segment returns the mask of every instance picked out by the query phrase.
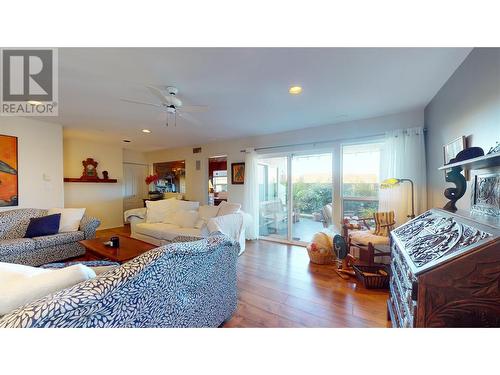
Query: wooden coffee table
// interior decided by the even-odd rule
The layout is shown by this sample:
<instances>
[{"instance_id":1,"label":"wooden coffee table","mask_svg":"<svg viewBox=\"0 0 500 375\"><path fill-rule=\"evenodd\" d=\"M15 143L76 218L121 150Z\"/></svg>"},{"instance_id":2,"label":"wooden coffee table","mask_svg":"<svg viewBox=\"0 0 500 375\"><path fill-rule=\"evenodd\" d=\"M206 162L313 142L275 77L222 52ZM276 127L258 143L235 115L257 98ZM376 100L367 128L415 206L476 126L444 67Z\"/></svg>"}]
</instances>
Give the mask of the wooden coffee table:
<instances>
[{"instance_id":1,"label":"wooden coffee table","mask_svg":"<svg viewBox=\"0 0 500 375\"><path fill-rule=\"evenodd\" d=\"M104 237L80 241L78 242L86 248L86 255L90 255L98 259L105 259L120 263L126 262L144 253L145 252L157 247L157 246L146 242L121 235L111 235L119 237L119 248L112 248L104 245L104 242L108 242L110 237Z\"/></svg>"}]
</instances>

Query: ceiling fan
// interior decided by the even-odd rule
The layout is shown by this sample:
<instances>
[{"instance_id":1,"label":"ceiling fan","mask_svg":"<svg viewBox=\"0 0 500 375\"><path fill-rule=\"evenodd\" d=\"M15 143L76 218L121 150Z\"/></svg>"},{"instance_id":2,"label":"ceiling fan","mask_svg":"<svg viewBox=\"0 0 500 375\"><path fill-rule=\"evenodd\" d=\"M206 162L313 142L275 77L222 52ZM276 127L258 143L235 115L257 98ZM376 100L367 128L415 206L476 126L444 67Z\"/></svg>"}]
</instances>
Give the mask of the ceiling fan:
<instances>
[{"instance_id":1,"label":"ceiling fan","mask_svg":"<svg viewBox=\"0 0 500 375\"><path fill-rule=\"evenodd\" d=\"M183 103L177 96L179 89L173 86L168 86L163 89L159 87L147 85L147 87L151 93L159 99L160 103L157 104L122 98L121 100L129 103L145 105L156 107L161 109L167 113L166 127L169 127L169 116L173 117L175 127L176 125L177 115L195 124L199 124L198 120L189 114L190 113L203 112L208 110L208 106L202 105L183 105Z\"/></svg>"}]
</instances>

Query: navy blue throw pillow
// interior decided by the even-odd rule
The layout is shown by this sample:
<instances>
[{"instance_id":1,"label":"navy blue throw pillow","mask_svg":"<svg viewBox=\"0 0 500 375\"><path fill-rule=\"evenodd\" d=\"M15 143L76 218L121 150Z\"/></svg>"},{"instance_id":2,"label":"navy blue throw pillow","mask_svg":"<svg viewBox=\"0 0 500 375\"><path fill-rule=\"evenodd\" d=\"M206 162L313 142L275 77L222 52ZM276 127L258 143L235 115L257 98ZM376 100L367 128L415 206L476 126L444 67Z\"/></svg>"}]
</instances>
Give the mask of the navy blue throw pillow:
<instances>
[{"instance_id":1,"label":"navy blue throw pillow","mask_svg":"<svg viewBox=\"0 0 500 375\"><path fill-rule=\"evenodd\" d=\"M61 213L45 216L37 218L31 218L24 238L31 238L35 237L53 235L58 233L60 223Z\"/></svg>"}]
</instances>

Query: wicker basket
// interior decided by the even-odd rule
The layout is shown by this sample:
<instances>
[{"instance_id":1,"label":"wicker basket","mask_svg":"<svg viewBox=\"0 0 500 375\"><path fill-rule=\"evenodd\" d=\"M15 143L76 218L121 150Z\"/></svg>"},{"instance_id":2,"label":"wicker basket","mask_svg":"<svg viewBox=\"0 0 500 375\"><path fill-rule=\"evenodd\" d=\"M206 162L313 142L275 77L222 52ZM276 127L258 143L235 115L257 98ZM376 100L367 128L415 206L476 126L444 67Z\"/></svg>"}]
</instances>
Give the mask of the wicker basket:
<instances>
[{"instance_id":1,"label":"wicker basket","mask_svg":"<svg viewBox=\"0 0 500 375\"><path fill-rule=\"evenodd\" d=\"M323 254L318 251L311 251L308 245L307 249L310 260L310 262L317 264L323 265L326 264L333 264L335 261L335 255L332 253L327 254Z\"/></svg>"},{"instance_id":2,"label":"wicker basket","mask_svg":"<svg viewBox=\"0 0 500 375\"><path fill-rule=\"evenodd\" d=\"M364 287L368 289L386 289L388 288L390 276L389 277L388 267L384 265L377 265L369 266L353 265L354 270L356 275L356 278L363 283ZM379 273L379 270L382 270L386 272L386 276Z\"/></svg>"},{"instance_id":3,"label":"wicker basket","mask_svg":"<svg viewBox=\"0 0 500 375\"><path fill-rule=\"evenodd\" d=\"M309 244L307 247L308 254L311 262L317 264L323 265L328 264L334 264L336 256L331 246L333 245L332 241L333 241L330 235L324 232L317 232L313 237L313 243ZM317 246L318 241L324 245L325 243L329 245L328 251L326 253L322 253L319 251L311 251L311 246Z\"/></svg>"}]
</instances>

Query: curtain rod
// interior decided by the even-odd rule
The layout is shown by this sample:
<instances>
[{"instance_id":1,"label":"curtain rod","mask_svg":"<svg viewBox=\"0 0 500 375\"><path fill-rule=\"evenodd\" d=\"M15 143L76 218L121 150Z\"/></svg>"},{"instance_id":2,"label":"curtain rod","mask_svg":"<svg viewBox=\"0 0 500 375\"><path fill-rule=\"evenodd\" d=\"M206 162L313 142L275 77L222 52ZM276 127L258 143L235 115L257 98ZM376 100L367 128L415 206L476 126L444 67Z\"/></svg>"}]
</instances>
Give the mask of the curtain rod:
<instances>
[{"instance_id":1,"label":"curtain rod","mask_svg":"<svg viewBox=\"0 0 500 375\"><path fill-rule=\"evenodd\" d=\"M342 138L329 140L325 140L313 142L300 143L284 145L272 146L256 148L253 150L257 151L273 149L282 148L295 147L311 145L326 144L330 143L339 142L351 141L369 138L374 138L384 136L386 132L367 136L347 138ZM240 150L240 152L245 153L247 150ZM425 133L427 130L425 127L423 130ZM408 129L404 129L405 133Z\"/></svg>"}]
</instances>

